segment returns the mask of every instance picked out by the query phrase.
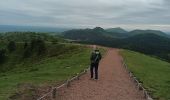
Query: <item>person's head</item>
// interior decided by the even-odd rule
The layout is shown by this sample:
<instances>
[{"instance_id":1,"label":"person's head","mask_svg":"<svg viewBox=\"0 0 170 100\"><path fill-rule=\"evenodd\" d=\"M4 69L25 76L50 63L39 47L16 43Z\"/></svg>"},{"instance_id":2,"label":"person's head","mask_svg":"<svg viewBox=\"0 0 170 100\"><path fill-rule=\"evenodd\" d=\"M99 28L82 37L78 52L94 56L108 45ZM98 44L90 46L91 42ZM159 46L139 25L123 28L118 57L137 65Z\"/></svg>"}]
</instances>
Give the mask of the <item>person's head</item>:
<instances>
[{"instance_id":1,"label":"person's head","mask_svg":"<svg viewBox=\"0 0 170 100\"><path fill-rule=\"evenodd\" d=\"M99 49L95 49L95 52L99 52Z\"/></svg>"}]
</instances>

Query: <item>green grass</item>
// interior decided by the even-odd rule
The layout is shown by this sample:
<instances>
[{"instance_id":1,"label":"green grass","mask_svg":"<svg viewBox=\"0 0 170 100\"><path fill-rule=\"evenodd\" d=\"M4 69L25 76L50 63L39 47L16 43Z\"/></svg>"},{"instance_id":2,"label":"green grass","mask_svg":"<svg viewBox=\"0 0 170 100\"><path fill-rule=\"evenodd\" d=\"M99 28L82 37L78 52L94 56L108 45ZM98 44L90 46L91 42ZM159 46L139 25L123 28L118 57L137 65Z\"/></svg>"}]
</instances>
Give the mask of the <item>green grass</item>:
<instances>
[{"instance_id":1,"label":"green grass","mask_svg":"<svg viewBox=\"0 0 170 100\"><path fill-rule=\"evenodd\" d=\"M45 84L51 85L62 82L82 71L89 66L89 58L91 53L91 49L86 47L68 44L52 44L54 45L47 45L49 51L47 55L46 53L45 57L41 59L38 56L35 60L34 56L26 59L21 60L20 58L23 57L19 54L21 53L22 55L22 45L17 46L18 48L14 53L10 54L8 54L9 57L7 62L3 64L3 67L7 67L12 68L8 71L4 72L0 72L0 100L5 100L15 93L18 89L17 85L19 84L26 83L32 84L36 86L47 85ZM102 53L104 53L106 49L101 49ZM56 45L57 48L55 48L55 45ZM64 50L64 49L68 49L69 50ZM40 60L36 60L36 59L38 59ZM57 53L54 52L59 52ZM10 67L12 66L13 68Z\"/></svg>"},{"instance_id":2,"label":"green grass","mask_svg":"<svg viewBox=\"0 0 170 100\"><path fill-rule=\"evenodd\" d=\"M141 83L142 82L144 87L150 92L152 97L159 100L170 100L170 63L165 62L155 58L148 56L147 56L143 54L131 51L125 50L121 50L121 53L124 58L126 63L127 63L128 67L134 74L138 79Z\"/></svg>"}]
</instances>

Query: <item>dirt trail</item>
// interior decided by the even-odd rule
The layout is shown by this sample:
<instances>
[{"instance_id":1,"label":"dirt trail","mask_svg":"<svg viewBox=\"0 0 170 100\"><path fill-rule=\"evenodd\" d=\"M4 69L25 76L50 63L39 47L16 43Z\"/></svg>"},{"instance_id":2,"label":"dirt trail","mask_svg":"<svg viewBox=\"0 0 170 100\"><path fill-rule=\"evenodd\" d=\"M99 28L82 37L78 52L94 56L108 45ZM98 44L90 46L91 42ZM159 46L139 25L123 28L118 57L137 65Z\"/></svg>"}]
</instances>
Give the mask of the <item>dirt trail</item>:
<instances>
[{"instance_id":1,"label":"dirt trail","mask_svg":"<svg viewBox=\"0 0 170 100\"><path fill-rule=\"evenodd\" d=\"M121 61L121 57L118 53L118 50L116 49L109 49L107 53L103 59L101 61L99 67L99 80L91 80L90 78L90 74L89 72L86 74L80 77L80 80L76 80L72 82L70 87L68 88L62 88L58 91L59 93L58 98L55 100L145 100L143 94L140 92L139 92L130 78L124 67L122 66Z\"/></svg>"}]
</instances>

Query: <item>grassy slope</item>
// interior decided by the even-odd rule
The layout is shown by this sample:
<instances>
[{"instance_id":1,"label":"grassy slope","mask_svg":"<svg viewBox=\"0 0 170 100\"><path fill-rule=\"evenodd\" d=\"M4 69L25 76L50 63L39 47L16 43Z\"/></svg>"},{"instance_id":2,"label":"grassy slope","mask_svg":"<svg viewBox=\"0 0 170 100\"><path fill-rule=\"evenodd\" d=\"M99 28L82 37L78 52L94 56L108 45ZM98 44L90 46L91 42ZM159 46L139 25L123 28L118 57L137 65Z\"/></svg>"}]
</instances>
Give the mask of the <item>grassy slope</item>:
<instances>
[{"instance_id":1,"label":"grassy slope","mask_svg":"<svg viewBox=\"0 0 170 100\"><path fill-rule=\"evenodd\" d=\"M55 57L49 57L42 60L36 63L30 63L24 62L17 65L16 64L17 67L9 71L4 73L0 73L0 100L6 100L11 94L15 92L17 88L17 84L24 83L32 83L37 85L50 84L51 84L55 82L60 82L65 80L84 69L89 65L89 58L91 49L90 48L80 47L80 48L73 52L65 53L59 56ZM27 64L22 64L25 63Z\"/></svg>"},{"instance_id":2,"label":"grassy slope","mask_svg":"<svg viewBox=\"0 0 170 100\"><path fill-rule=\"evenodd\" d=\"M151 57L135 52L124 50L122 50L121 53L123 56L127 64L129 69L133 72L135 76L137 76L139 81L143 82L144 87L148 89L151 93L152 96L157 99L162 100L170 100L170 93L170 63L168 63L164 61L159 60L155 58Z\"/></svg>"}]
</instances>

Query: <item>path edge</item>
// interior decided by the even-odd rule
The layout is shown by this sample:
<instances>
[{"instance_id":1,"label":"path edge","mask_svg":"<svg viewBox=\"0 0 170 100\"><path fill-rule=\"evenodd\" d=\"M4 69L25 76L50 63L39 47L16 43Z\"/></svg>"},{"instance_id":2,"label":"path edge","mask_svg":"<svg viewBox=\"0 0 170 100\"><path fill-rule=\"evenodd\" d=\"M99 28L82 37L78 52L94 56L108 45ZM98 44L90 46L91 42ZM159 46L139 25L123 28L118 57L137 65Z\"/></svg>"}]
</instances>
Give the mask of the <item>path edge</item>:
<instances>
[{"instance_id":1,"label":"path edge","mask_svg":"<svg viewBox=\"0 0 170 100\"><path fill-rule=\"evenodd\" d=\"M37 99L35 100L43 100L45 97L50 96L52 97L50 98L54 98L52 99L56 98L56 96L57 90L65 86L68 87L69 87L71 82L75 80L79 80L80 77L88 72L89 69L90 71L89 65L88 68L84 69L85 70L79 73L76 74L78 75L71 77L73 78L70 78L67 80L62 84L56 87L52 87L52 89L48 92Z\"/></svg>"},{"instance_id":2,"label":"path edge","mask_svg":"<svg viewBox=\"0 0 170 100\"><path fill-rule=\"evenodd\" d=\"M146 100L154 100L148 93L147 89L144 88L142 83L139 82L139 80L137 80L136 76L129 70L127 65L123 57L122 58L121 62L123 66L126 70L127 71L129 76L130 76L130 79L131 77L136 84L136 86L137 86L139 91L142 90L143 92L143 94Z\"/></svg>"}]
</instances>

